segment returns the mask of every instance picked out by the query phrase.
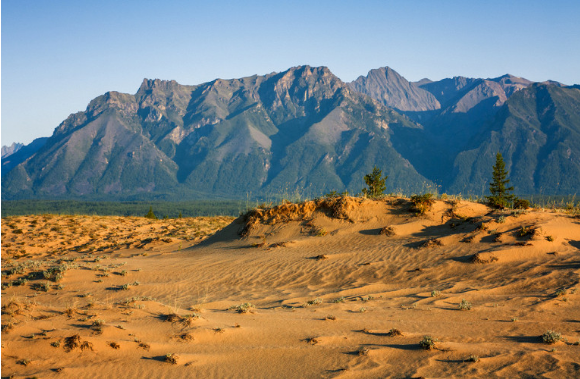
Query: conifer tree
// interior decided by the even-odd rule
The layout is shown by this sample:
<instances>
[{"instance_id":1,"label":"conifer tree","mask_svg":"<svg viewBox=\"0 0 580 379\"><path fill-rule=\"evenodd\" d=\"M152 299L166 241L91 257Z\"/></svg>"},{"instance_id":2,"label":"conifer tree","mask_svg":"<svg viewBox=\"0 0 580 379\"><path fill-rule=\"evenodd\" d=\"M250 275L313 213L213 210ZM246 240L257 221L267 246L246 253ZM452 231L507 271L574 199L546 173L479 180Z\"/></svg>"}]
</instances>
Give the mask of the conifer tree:
<instances>
[{"instance_id":1,"label":"conifer tree","mask_svg":"<svg viewBox=\"0 0 580 379\"><path fill-rule=\"evenodd\" d=\"M490 206L497 208L504 208L513 202L515 198L515 196L509 192L514 190L514 186L506 187L511 180L507 179L508 173L505 168L505 164L502 155L498 152L496 156L496 161L493 167L492 180L490 184L490 190L491 196L485 196Z\"/></svg>"},{"instance_id":2,"label":"conifer tree","mask_svg":"<svg viewBox=\"0 0 580 379\"><path fill-rule=\"evenodd\" d=\"M361 189L364 195L372 198L377 197L383 194L386 189L385 182L388 176L381 178L383 172L374 165L373 172L369 174L364 177L365 183L367 184L368 188Z\"/></svg>"},{"instance_id":3,"label":"conifer tree","mask_svg":"<svg viewBox=\"0 0 580 379\"><path fill-rule=\"evenodd\" d=\"M144 217L146 218L153 219L157 219L157 218L152 209L152 206L150 206L150 208L148 212Z\"/></svg>"}]
</instances>

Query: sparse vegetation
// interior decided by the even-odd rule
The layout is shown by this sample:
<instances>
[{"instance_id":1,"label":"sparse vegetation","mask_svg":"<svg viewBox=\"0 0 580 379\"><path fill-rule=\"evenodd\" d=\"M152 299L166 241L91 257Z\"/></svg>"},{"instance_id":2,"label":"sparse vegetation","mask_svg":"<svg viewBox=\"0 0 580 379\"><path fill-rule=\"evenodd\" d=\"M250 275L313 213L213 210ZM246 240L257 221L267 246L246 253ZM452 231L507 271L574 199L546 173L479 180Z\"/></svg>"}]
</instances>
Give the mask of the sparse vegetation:
<instances>
[{"instance_id":1,"label":"sparse vegetation","mask_svg":"<svg viewBox=\"0 0 580 379\"><path fill-rule=\"evenodd\" d=\"M178 362L179 356L174 353L167 353L165 356L164 361L171 364L177 364Z\"/></svg>"},{"instance_id":2,"label":"sparse vegetation","mask_svg":"<svg viewBox=\"0 0 580 379\"><path fill-rule=\"evenodd\" d=\"M467 362L471 362L475 363L479 361L479 356L475 355L470 355L466 360Z\"/></svg>"},{"instance_id":3,"label":"sparse vegetation","mask_svg":"<svg viewBox=\"0 0 580 379\"><path fill-rule=\"evenodd\" d=\"M310 337L305 340L308 344L313 345L315 345L319 343L319 340L318 339L314 337Z\"/></svg>"},{"instance_id":4,"label":"sparse vegetation","mask_svg":"<svg viewBox=\"0 0 580 379\"><path fill-rule=\"evenodd\" d=\"M507 179L508 173L505 169L505 164L503 160L502 154L498 152L496 155L496 161L494 167L493 165L492 181L489 188L491 195L486 197L488 204L492 207L502 209L510 205L516 197L509 192L514 190L513 186L508 187L509 179Z\"/></svg>"},{"instance_id":5,"label":"sparse vegetation","mask_svg":"<svg viewBox=\"0 0 580 379\"><path fill-rule=\"evenodd\" d=\"M411 196L410 200L413 205L413 210L419 214L422 215L429 211L432 205L435 201L431 193L426 193L422 195L415 195Z\"/></svg>"},{"instance_id":6,"label":"sparse vegetation","mask_svg":"<svg viewBox=\"0 0 580 379\"><path fill-rule=\"evenodd\" d=\"M362 188L362 194L370 198L374 198L378 197L382 195L386 189L385 183L388 176L382 177L382 171L374 165L372 172L367 175L365 175L364 180L368 188Z\"/></svg>"},{"instance_id":7,"label":"sparse vegetation","mask_svg":"<svg viewBox=\"0 0 580 379\"><path fill-rule=\"evenodd\" d=\"M391 337L398 336L402 336L403 334L399 329L393 328L392 329L391 328L387 334L387 335Z\"/></svg>"},{"instance_id":8,"label":"sparse vegetation","mask_svg":"<svg viewBox=\"0 0 580 379\"><path fill-rule=\"evenodd\" d=\"M425 350L429 350L436 349L436 344L439 340L428 335L425 335L419 343L420 347Z\"/></svg>"},{"instance_id":9,"label":"sparse vegetation","mask_svg":"<svg viewBox=\"0 0 580 379\"><path fill-rule=\"evenodd\" d=\"M560 333L551 330L547 330L541 337L542 341L546 344L554 344L562 340L562 337Z\"/></svg>"},{"instance_id":10,"label":"sparse vegetation","mask_svg":"<svg viewBox=\"0 0 580 379\"><path fill-rule=\"evenodd\" d=\"M76 348L80 347L81 341L81 336L77 334L72 336L66 337L64 341L65 341L64 346L65 351L69 352L75 349Z\"/></svg>"},{"instance_id":11,"label":"sparse vegetation","mask_svg":"<svg viewBox=\"0 0 580 379\"><path fill-rule=\"evenodd\" d=\"M370 350L369 349L365 347L361 347L358 351L357 349L357 354L360 356L366 356L368 355Z\"/></svg>"},{"instance_id":12,"label":"sparse vegetation","mask_svg":"<svg viewBox=\"0 0 580 379\"><path fill-rule=\"evenodd\" d=\"M305 305L305 306L309 307L308 306L318 305L323 303L323 300L320 298L315 298L315 299L307 301Z\"/></svg>"},{"instance_id":13,"label":"sparse vegetation","mask_svg":"<svg viewBox=\"0 0 580 379\"><path fill-rule=\"evenodd\" d=\"M459 309L462 310L471 310L471 306L472 307L471 303L464 299L462 299L461 303L459 305Z\"/></svg>"},{"instance_id":14,"label":"sparse vegetation","mask_svg":"<svg viewBox=\"0 0 580 379\"><path fill-rule=\"evenodd\" d=\"M248 302L235 306L230 307L229 310L233 310L240 314L253 313L255 312L255 306L252 304Z\"/></svg>"}]
</instances>

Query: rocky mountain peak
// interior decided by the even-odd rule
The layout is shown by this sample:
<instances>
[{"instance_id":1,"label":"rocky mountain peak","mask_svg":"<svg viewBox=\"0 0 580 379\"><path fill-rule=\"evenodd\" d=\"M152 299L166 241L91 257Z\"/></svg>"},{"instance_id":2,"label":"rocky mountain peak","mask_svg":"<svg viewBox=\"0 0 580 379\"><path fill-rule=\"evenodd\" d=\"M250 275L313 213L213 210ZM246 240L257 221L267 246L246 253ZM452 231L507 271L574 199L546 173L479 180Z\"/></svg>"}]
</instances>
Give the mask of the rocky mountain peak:
<instances>
[{"instance_id":1,"label":"rocky mountain peak","mask_svg":"<svg viewBox=\"0 0 580 379\"><path fill-rule=\"evenodd\" d=\"M422 111L439 109L440 105L436 98L430 93L424 90L415 84L408 81L390 67L388 66L370 70L366 77L362 76L348 84L355 90L371 97L390 107L394 108L401 111Z\"/></svg>"}]
</instances>

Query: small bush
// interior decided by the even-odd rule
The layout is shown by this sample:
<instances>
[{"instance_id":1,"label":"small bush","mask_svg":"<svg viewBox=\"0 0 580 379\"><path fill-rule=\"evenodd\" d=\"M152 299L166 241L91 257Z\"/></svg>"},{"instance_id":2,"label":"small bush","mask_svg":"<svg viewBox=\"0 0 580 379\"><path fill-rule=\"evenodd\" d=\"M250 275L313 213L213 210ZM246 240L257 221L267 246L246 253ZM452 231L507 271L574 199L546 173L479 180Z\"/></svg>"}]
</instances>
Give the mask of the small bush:
<instances>
[{"instance_id":1,"label":"small bush","mask_svg":"<svg viewBox=\"0 0 580 379\"><path fill-rule=\"evenodd\" d=\"M165 354L165 362L170 363L173 365L176 365L179 358L179 357L177 354L173 353L169 353Z\"/></svg>"},{"instance_id":2,"label":"small bush","mask_svg":"<svg viewBox=\"0 0 580 379\"><path fill-rule=\"evenodd\" d=\"M362 193L367 197L374 198L378 197L382 195L386 189L385 182L388 176L382 177L382 171L374 165L373 171L364 177L364 180L367 186L367 188L362 189Z\"/></svg>"},{"instance_id":3,"label":"small bush","mask_svg":"<svg viewBox=\"0 0 580 379\"><path fill-rule=\"evenodd\" d=\"M255 308L253 304L247 302L230 308L231 309L235 310L238 313L244 314L247 313L253 313L255 310Z\"/></svg>"},{"instance_id":4,"label":"small bush","mask_svg":"<svg viewBox=\"0 0 580 379\"><path fill-rule=\"evenodd\" d=\"M84 341L80 346L80 348L83 352L85 350L89 350L93 351L93 345L92 343L88 341Z\"/></svg>"},{"instance_id":5,"label":"small bush","mask_svg":"<svg viewBox=\"0 0 580 379\"><path fill-rule=\"evenodd\" d=\"M318 298L311 300L306 303L307 306L318 305L323 303L323 300L321 298Z\"/></svg>"},{"instance_id":6,"label":"small bush","mask_svg":"<svg viewBox=\"0 0 580 379\"><path fill-rule=\"evenodd\" d=\"M393 328L386 334L391 337L398 336L402 336L402 332L399 330L395 328Z\"/></svg>"},{"instance_id":7,"label":"small bush","mask_svg":"<svg viewBox=\"0 0 580 379\"><path fill-rule=\"evenodd\" d=\"M319 340L317 338L311 337L312 338L308 338L305 340L308 344L312 345L315 345L319 343Z\"/></svg>"},{"instance_id":8,"label":"small bush","mask_svg":"<svg viewBox=\"0 0 580 379\"><path fill-rule=\"evenodd\" d=\"M422 349L427 350L431 350L436 348L436 344L439 340L428 335L425 335L419 344Z\"/></svg>"},{"instance_id":9,"label":"small bush","mask_svg":"<svg viewBox=\"0 0 580 379\"><path fill-rule=\"evenodd\" d=\"M527 209L530 207L530 203L528 200L522 199L517 199L517 197L514 201L513 206L514 209Z\"/></svg>"},{"instance_id":10,"label":"small bush","mask_svg":"<svg viewBox=\"0 0 580 379\"><path fill-rule=\"evenodd\" d=\"M65 342L64 347L65 351L69 352L80 346L80 344L81 340L80 335L72 335L74 336L67 337L65 338Z\"/></svg>"},{"instance_id":11,"label":"small bush","mask_svg":"<svg viewBox=\"0 0 580 379\"><path fill-rule=\"evenodd\" d=\"M49 291L51 287L50 283L46 282L41 282L43 283L35 283L32 287L34 290L39 291L47 292Z\"/></svg>"},{"instance_id":12,"label":"small bush","mask_svg":"<svg viewBox=\"0 0 580 379\"><path fill-rule=\"evenodd\" d=\"M463 298L459 306L460 311L461 310L471 310L471 303L464 299Z\"/></svg>"},{"instance_id":13,"label":"small bush","mask_svg":"<svg viewBox=\"0 0 580 379\"><path fill-rule=\"evenodd\" d=\"M139 348L143 348L144 350L149 351L150 347L150 345L146 343L141 342L138 346Z\"/></svg>"},{"instance_id":14,"label":"small bush","mask_svg":"<svg viewBox=\"0 0 580 379\"><path fill-rule=\"evenodd\" d=\"M434 202L433 196L430 192L422 195L413 195L410 200L413 204L413 210L422 215L431 209L431 207Z\"/></svg>"},{"instance_id":15,"label":"small bush","mask_svg":"<svg viewBox=\"0 0 580 379\"><path fill-rule=\"evenodd\" d=\"M22 360L19 360L15 363L25 366L27 366L32 362L28 359L20 359Z\"/></svg>"},{"instance_id":16,"label":"small bush","mask_svg":"<svg viewBox=\"0 0 580 379\"><path fill-rule=\"evenodd\" d=\"M479 361L479 357L475 355L470 355L468 359L465 360L468 362L473 362L475 363Z\"/></svg>"},{"instance_id":17,"label":"small bush","mask_svg":"<svg viewBox=\"0 0 580 379\"><path fill-rule=\"evenodd\" d=\"M358 355L361 356L366 356L368 355L370 350L369 349L365 347L361 347L357 352Z\"/></svg>"},{"instance_id":18,"label":"small bush","mask_svg":"<svg viewBox=\"0 0 580 379\"><path fill-rule=\"evenodd\" d=\"M562 337L560 333L550 330L548 330L541 336L542 340L545 344L554 344L562 340Z\"/></svg>"}]
</instances>

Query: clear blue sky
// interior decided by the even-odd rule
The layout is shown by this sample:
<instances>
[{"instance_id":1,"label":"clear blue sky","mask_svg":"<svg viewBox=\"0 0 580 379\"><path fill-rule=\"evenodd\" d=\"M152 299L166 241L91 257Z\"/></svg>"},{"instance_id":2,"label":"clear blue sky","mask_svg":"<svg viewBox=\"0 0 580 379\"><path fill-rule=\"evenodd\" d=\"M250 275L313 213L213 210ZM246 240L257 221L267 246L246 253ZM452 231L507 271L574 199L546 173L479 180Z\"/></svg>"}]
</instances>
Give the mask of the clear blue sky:
<instances>
[{"instance_id":1,"label":"clear blue sky","mask_svg":"<svg viewBox=\"0 0 580 379\"><path fill-rule=\"evenodd\" d=\"M218 78L233 78L284 70L293 66L304 64L327 66L344 81L350 81L374 68L389 66L412 81L427 77L433 80L460 75L474 77L495 77L508 73L537 81L552 79L568 84L580 83L580 1L493 0L479 1L414 1L410 0L390 1L197 1L101 0L97 1L65 0L5 0L1 2L2 144L29 142L38 137L51 135L55 127L71 113L84 110L91 99L112 90L135 94L143 78L174 79L183 84L197 84Z\"/></svg>"}]
</instances>

